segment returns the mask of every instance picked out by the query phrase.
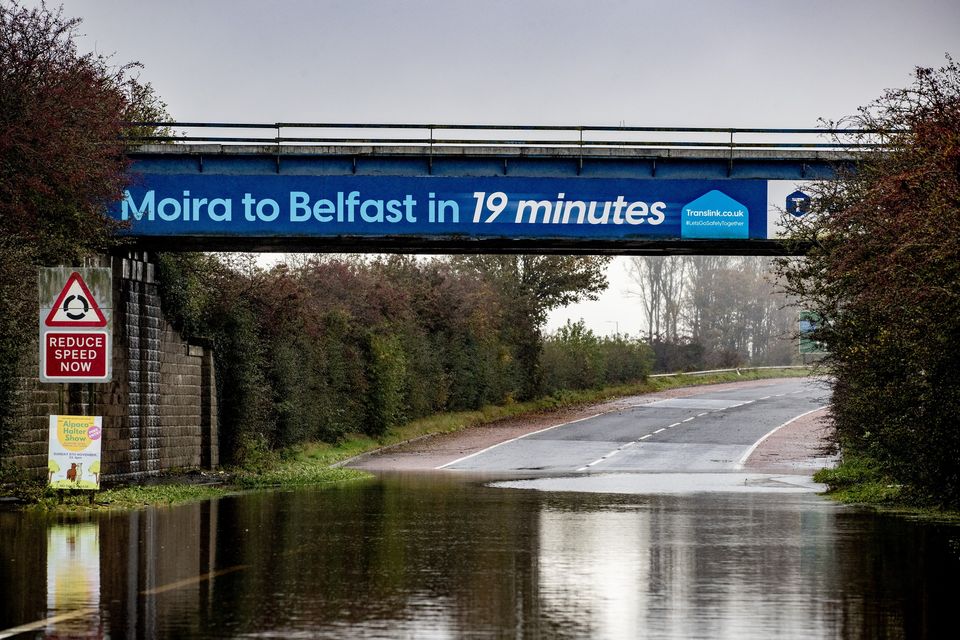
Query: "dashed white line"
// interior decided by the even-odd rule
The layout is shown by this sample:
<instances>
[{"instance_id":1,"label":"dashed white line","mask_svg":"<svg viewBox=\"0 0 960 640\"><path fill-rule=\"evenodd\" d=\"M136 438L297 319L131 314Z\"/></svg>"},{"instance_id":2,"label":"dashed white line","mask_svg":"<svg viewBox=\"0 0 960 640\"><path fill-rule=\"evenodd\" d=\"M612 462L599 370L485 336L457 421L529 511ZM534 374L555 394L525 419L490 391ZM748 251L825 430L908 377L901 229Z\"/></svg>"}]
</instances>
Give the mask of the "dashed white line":
<instances>
[{"instance_id":1,"label":"dashed white line","mask_svg":"<svg viewBox=\"0 0 960 640\"><path fill-rule=\"evenodd\" d=\"M584 466L577 469L578 472L586 470L591 467L612 457L621 451L625 447L635 443L628 443L627 445L623 445L615 450L591 462Z\"/></svg>"},{"instance_id":2,"label":"dashed white line","mask_svg":"<svg viewBox=\"0 0 960 640\"><path fill-rule=\"evenodd\" d=\"M691 416L679 422L672 423L666 427L660 428L649 434L644 435L638 438L637 440L626 443L609 453L577 469L578 472L585 471L611 457L626 448L639 443L644 440L650 438L654 435L661 433L668 429L674 428L688 422L692 421L696 418L705 416L712 412L706 411L693 416ZM728 409L751 404L755 402L769 399L773 397L781 397L787 395L788 393L784 393L766 396L753 400L749 400L740 402L734 405L729 406L718 410ZM753 445L739 461L738 467L741 468L746 459L759 444L773 433L772 431L764 436L761 440ZM802 390L794 392L789 392L795 394L803 393L805 391ZM465 457L467 458L472 457L478 453L482 453L482 451ZM556 427L551 427L543 430L545 431ZM454 464L460 460L453 462L447 464ZM774 432L781 427L773 430ZM641 405L633 405L637 407ZM520 439L521 438L516 438L513 440ZM565 426L563 425L555 425L558 426ZM579 422L579 420L573 422Z\"/></svg>"}]
</instances>

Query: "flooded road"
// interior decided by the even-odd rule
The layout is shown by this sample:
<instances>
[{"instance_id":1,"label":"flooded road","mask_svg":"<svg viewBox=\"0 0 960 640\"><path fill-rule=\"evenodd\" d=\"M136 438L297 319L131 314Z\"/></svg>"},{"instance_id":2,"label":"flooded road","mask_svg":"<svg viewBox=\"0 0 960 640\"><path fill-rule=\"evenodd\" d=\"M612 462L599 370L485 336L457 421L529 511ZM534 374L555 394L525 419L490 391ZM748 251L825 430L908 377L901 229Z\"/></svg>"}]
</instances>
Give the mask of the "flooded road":
<instances>
[{"instance_id":1,"label":"flooded road","mask_svg":"<svg viewBox=\"0 0 960 640\"><path fill-rule=\"evenodd\" d=\"M720 472L740 469L758 441L773 430L804 414L826 407L829 402L829 389L809 379L795 379L775 383L745 384L735 389L712 390L708 385L689 397L657 399L649 395L640 402L536 431L495 445L444 464L440 468L453 471L505 472L546 474L632 472Z\"/></svg>"},{"instance_id":2,"label":"flooded road","mask_svg":"<svg viewBox=\"0 0 960 640\"><path fill-rule=\"evenodd\" d=\"M294 638L586 638L804 638L951 637L960 576L960 528L919 523L838 506L810 493L706 493L663 495L551 492L489 486L481 480L436 473L429 475L395 475L324 490L255 493L180 507L75 519L28 513L0 512L0 637L145 638L253 637Z\"/></svg>"}]
</instances>

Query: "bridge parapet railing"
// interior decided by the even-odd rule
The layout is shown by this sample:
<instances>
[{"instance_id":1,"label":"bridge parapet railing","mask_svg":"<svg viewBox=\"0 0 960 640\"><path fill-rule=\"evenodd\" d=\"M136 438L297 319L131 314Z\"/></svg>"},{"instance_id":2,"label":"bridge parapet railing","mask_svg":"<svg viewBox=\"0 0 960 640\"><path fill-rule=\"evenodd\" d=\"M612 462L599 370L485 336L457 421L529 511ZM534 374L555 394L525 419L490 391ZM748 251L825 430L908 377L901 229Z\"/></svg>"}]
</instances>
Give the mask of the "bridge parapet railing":
<instances>
[{"instance_id":1,"label":"bridge parapet railing","mask_svg":"<svg viewBox=\"0 0 960 640\"><path fill-rule=\"evenodd\" d=\"M295 146L372 146L383 145L429 149L445 147L523 149L532 148L567 148L584 152L597 149L694 149L733 150L849 151L854 148L880 146L876 132L859 129L802 128L741 128L606 126L521 125L361 123L315 123L293 122L262 123L188 122L131 122L131 130L138 133L127 138L129 145L157 144L197 144ZM165 135L142 135L150 130L163 131Z\"/></svg>"}]
</instances>

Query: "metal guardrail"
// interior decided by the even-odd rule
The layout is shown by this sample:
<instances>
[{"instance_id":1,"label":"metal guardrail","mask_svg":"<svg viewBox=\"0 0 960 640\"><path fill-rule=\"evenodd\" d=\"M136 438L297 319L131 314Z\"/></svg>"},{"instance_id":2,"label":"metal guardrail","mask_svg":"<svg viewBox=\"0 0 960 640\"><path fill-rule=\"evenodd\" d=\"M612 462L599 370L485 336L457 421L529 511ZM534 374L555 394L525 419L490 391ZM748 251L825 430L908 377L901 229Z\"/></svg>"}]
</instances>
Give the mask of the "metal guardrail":
<instances>
[{"instance_id":1,"label":"metal guardrail","mask_svg":"<svg viewBox=\"0 0 960 640\"><path fill-rule=\"evenodd\" d=\"M389 145L433 148L442 146L522 148L536 147L666 149L672 148L778 150L841 151L873 145L862 138L878 132L862 129L665 127L529 125L339 123L278 122L274 123L175 122L130 122L130 127L171 130L172 135L132 135L126 139L131 144L170 143L255 144L281 146L338 145L350 146ZM857 143L841 141L845 138L857 139Z\"/></svg>"},{"instance_id":2,"label":"metal guardrail","mask_svg":"<svg viewBox=\"0 0 960 640\"><path fill-rule=\"evenodd\" d=\"M703 371L682 372L670 373L653 374L646 376L649 378L655 378L681 376L692 376L734 372L740 374L741 371L768 370L781 369L807 369L812 368L808 365L784 365L781 366L740 367L738 368L707 370Z\"/></svg>"}]
</instances>

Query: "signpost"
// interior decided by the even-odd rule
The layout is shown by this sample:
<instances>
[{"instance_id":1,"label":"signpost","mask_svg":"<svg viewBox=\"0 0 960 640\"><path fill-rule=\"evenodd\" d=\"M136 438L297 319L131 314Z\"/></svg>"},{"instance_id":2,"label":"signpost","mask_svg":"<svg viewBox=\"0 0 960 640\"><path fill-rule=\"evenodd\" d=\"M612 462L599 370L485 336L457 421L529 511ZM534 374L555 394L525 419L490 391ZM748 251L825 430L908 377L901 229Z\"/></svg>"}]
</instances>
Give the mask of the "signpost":
<instances>
[{"instance_id":1,"label":"signpost","mask_svg":"<svg viewBox=\"0 0 960 640\"><path fill-rule=\"evenodd\" d=\"M827 353L825 346L822 342L815 340L812 336L819 327L822 322L820 315L816 312L803 310L799 314L799 352L801 355L814 354L823 354Z\"/></svg>"},{"instance_id":2,"label":"signpost","mask_svg":"<svg viewBox=\"0 0 960 640\"><path fill-rule=\"evenodd\" d=\"M110 268L66 269L41 269L40 314L40 382L109 382L112 378L111 353L112 338L109 317L112 311L112 277Z\"/></svg>"},{"instance_id":3,"label":"signpost","mask_svg":"<svg viewBox=\"0 0 960 640\"><path fill-rule=\"evenodd\" d=\"M39 274L39 345L40 381L46 383L104 383L112 380L112 327L112 270L108 268L43 268ZM98 491L100 487L101 466L102 416L65 415L63 386L61 388L59 415L50 415L48 449L48 483L52 488L64 491L81 490ZM89 390L88 408L93 406L92 384ZM90 493L91 504L94 494Z\"/></svg>"}]
</instances>

